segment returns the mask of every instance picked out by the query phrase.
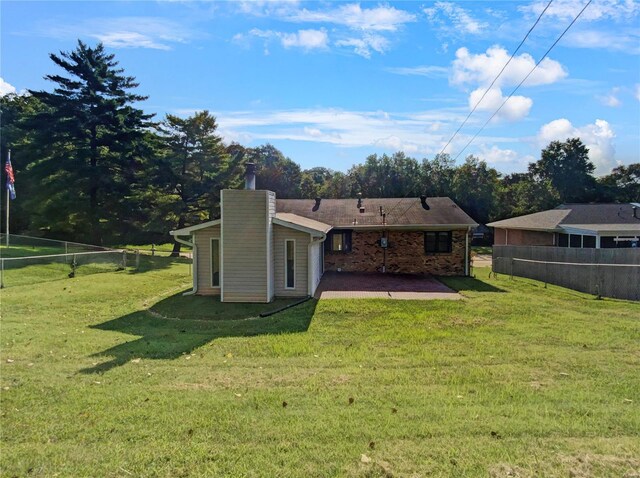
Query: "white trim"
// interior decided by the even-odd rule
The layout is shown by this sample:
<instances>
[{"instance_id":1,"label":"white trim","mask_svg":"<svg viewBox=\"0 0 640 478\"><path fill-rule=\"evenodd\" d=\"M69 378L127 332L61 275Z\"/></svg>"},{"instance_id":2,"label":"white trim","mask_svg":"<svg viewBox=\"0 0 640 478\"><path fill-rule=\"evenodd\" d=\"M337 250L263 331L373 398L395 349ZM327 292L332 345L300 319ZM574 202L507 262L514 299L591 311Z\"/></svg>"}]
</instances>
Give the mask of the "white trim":
<instances>
[{"instance_id":1,"label":"white trim","mask_svg":"<svg viewBox=\"0 0 640 478\"><path fill-rule=\"evenodd\" d=\"M469 276L469 234L471 230L471 228L469 228L466 233L465 236L465 263L464 268L465 272L465 276ZM453 246L452 244L452 248L453 250Z\"/></svg>"},{"instance_id":2,"label":"white trim","mask_svg":"<svg viewBox=\"0 0 640 478\"><path fill-rule=\"evenodd\" d=\"M191 235L192 232L209 227L221 224L222 219L218 219L188 227L176 230L170 231L170 235L175 236L182 236Z\"/></svg>"},{"instance_id":3,"label":"white trim","mask_svg":"<svg viewBox=\"0 0 640 478\"><path fill-rule=\"evenodd\" d=\"M273 254L274 250L273 237L273 219L270 213L271 200L273 199L274 213L274 218L277 209L275 201L276 203L275 193L266 190L265 204L266 224L265 236L266 258L266 277L267 281L266 294L266 302L268 303L272 301L275 295L275 275L273 269Z\"/></svg>"},{"instance_id":4,"label":"white trim","mask_svg":"<svg viewBox=\"0 0 640 478\"><path fill-rule=\"evenodd\" d=\"M220 301L224 303L224 218L224 190L222 190L220 196L220 210L221 214L220 225L220 286Z\"/></svg>"},{"instance_id":5,"label":"white trim","mask_svg":"<svg viewBox=\"0 0 640 478\"><path fill-rule=\"evenodd\" d=\"M193 252L192 255L192 278L193 286L192 290L185 293L182 295L191 295L196 294L197 290L198 290L197 269L198 256L197 251L198 251L194 236L191 234L191 242L175 237L176 242L192 247Z\"/></svg>"},{"instance_id":6,"label":"white trim","mask_svg":"<svg viewBox=\"0 0 640 478\"><path fill-rule=\"evenodd\" d=\"M300 231L306 233L319 237L327 232L333 228L328 225L326 230L315 229L287 221L277 217L273 217L273 223L277 225Z\"/></svg>"},{"instance_id":7,"label":"white trim","mask_svg":"<svg viewBox=\"0 0 640 478\"><path fill-rule=\"evenodd\" d=\"M334 229L372 230L376 231L383 230L398 230L421 231L441 231L459 229L466 229L470 227L476 227L480 225L476 223L471 224L467 223L465 224L413 224L391 225L387 224L369 225L349 224L345 225L332 225L333 230Z\"/></svg>"},{"instance_id":8,"label":"white trim","mask_svg":"<svg viewBox=\"0 0 640 478\"><path fill-rule=\"evenodd\" d=\"M213 245L213 241L218 241L218 259L219 263L218 265L219 269L221 268L220 251L220 237L210 237L210 264L211 268L210 275L210 282L211 288L220 289L220 285L214 285L213 276L214 278L213 261L213 252L214 250ZM221 285L221 270L219 271L219 276L218 280Z\"/></svg>"},{"instance_id":9,"label":"white trim","mask_svg":"<svg viewBox=\"0 0 640 478\"><path fill-rule=\"evenodd\" d=\"M284 242L284 290L295 290L296 286L296 269L297 265L296 256L297 249L296 248L296 239L285 239ZM287 264L288 260L287 253L287 243L293 242L293 287L287 287L288 281L288 271Z\"/></svg>"}]
</instances>

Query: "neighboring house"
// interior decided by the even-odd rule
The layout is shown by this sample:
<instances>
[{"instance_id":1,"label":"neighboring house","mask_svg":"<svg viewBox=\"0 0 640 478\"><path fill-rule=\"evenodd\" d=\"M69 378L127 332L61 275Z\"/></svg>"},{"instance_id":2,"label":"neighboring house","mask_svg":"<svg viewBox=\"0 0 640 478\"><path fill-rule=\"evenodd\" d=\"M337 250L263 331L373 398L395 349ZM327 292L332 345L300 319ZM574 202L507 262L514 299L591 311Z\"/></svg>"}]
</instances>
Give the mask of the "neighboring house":
<instances>
[{"instance_id":1,"label":"neighboring house","mask_svg":"<svg viewBox=\"0 0 640 478\"><path fill-rule=\"evenodd\" d=\"M615 248L640 246L640 203L629 204L563 204L554 209L494 222L486 225L494 228L494 245L524 245L551 246L575 248Z\"/></svg>"},{"instance_id":2,"label":"neighboring house","mask_svg":"<svg viewBox=\"0 0 640 478\"><path fill-rule=\"evenodd\" d=\"M220 295L223 302L269 302L275 297L301 297L314 294L325 270L338 271L420 273L443 275L469 275L469 234L476 223L449 198L316 199L312 200L277 199L274 192L255 189L255 167L250 163L247 167L246 186L244 190L222 190L221 195L221 219L170 232L176 240L194 248L193 293L205 295Z\"/></svg>"}]
</instances>

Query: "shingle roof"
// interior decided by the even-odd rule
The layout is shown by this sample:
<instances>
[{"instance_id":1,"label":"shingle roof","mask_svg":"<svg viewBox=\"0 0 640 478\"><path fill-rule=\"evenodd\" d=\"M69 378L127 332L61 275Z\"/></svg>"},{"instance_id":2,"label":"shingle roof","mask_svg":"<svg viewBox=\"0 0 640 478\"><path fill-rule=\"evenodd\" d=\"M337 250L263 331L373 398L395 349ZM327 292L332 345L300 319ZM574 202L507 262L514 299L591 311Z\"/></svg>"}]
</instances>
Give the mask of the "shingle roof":
<instances>
[{"instance_id":1,"label":"shingle roof","mask_svg":"<svg viewBox=\"0 0 640 478\"><path fill-rule=\"evenodd\" d=\"M423 227L434 226L477 226L476 222L470 217L450 199L446 197L425 198L429 209L424 209L420 198L362 198L363 214L358 209L358 199L321 199L319 203L312 199L276 199L276 209L278 213L291 213L318 221L336 227L356 227L381 226L383 218L380 213L380 206L386 214L386 226L419 226Z\"/></svg>"},{"instance_id":2,"label":"shingle roof","mask_svg":"<svg viewBox=\"0 0 640 478\"><path fill-rule=\"evenodd\" d=\"M290 213L276 213L275 219L282 225L286 227L300 228L306 230L322 233L326 233L331 229L331 225L326 224L318 221Z\"/></svg>"},{"instance_id":3,"label":"shingle roof","mask_svg":"<svg viewBox=\"0 0 640 478\"><path fill-rule=\"evenodd\" d=\"M633 209L631 204L563 204L554 209L494 222L487 224L489 227L540 230L561 230L563 226L580 225L582 229L590 226L593 231L597 225L640 225L640 211L637 218L633 218Z\"/></svg>"}]
</instances>

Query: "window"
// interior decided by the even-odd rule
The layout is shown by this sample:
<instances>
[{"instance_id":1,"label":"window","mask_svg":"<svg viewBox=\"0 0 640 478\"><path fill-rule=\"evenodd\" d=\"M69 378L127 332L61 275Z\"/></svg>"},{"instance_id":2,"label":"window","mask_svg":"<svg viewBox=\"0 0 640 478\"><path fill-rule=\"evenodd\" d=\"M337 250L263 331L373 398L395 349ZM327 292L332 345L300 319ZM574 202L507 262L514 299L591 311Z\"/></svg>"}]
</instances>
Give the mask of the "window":
<instances>
[{"instance_id":1,"label":"window","mask_svg":"<svg viewBox=\"0 0 640 478\"><path fill-rule=\"evenodd\" d=\"M424 233L424 245L425 253L450 253L452 250L452 235L451 231L431 231Z\"/></svg>"},{"instance_id":2,"label":"window","mask_svg":"<svg viewBox=\"0 0 640 478\"><path fill-rule=\"evenodd\" d=\"M352 231L348 230L338 230L330 232L329 237L325 242L325 248L327 252L339 252L346 253L351 252Z\"/></svg>"},{"instance_id":3,"label":"window","mask_svg":"<svg viewBox=\"0 0 640 478\"><path fill-rule=\"evenodd\" d=\"M220 240L217 238L212 238L211 241L211 287L220 287Z\"/></svg>"},{"instance_id":4,"label":"window","mask_svg":"<svg viewBox=\"0 0 640 478\"><path fill-rule=\"evenodd\" d=\"M570 237L569 243L571 248L581 248L582 244L582 236L580 235L571 234Z\"/></svg>"},{"instance_id":5,"label":"window","mask_svg":"<svg viewBox=\"0 0 640 478\"><path fill-rule=\"evenodd\" d=\"M584 235L583 238L583 248L595 248L596 246L596 238L597 237L593 236Z\"/></svg>"},{"instance_id":6,"label":"window","mask_svg":"<svg viewBox=\"0 0 640 478\"><path fill-rule=\"evenodd\" d=\"M569 235L567 234L559 233L558 236L558 246L561 247L568 247L569 243Z\"/></svg>"},{"instance_id":7,"label":"window","mask_svg":"<svg viewBox=\"0 0 640 478\"><path fill-rule=\"evenodd\" d=\"M295 289L295 240L285 240L285 289Z\"/></svg>"}]
</instances>

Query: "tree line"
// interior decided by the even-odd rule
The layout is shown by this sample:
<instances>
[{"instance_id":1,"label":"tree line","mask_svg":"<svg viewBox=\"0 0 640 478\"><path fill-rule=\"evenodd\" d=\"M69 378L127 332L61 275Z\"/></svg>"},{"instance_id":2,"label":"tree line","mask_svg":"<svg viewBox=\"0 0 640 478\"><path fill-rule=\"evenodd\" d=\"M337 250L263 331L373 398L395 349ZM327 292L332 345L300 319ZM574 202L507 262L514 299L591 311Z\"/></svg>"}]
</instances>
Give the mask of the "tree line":
<instances>
[{"instance_id":1,"label":"tree line","mask_svg":"<svg viewBox=\"0 0 640 478\"><path fill-rule=\"evenodd\" d=\"M147 98L134 92L139 84L119 67L114 55L106 52L101 43L92 48L79 40L75 50L49 55L63 73L45 76L53 85L52 91L30 90L25 95L10 94L0 98L0 139L3 162L10 147L19 199L12 202L11 231L98 244L162 242L168 240L168 231L196 224L219 216L219 189L241 187L245 162L257 163L257 188L273 190L280 198L328 198L375 197L449 196L479 223L545 210L564 202L627 202L640 200L640 163L617 167L607 176L596 178L585 146L578 137L550 143L542 152L539 160L529 165L527 172L502 175L480 158L469 156L459 166L446 154L419 160L402 153L371 155L345 172L319 167L304 169L270 144L249 148L236 143L225 144L217 131L216 117L204 110L185 118L168 114L160 121L137 106Z\"/></svg>"}]
</instances>

